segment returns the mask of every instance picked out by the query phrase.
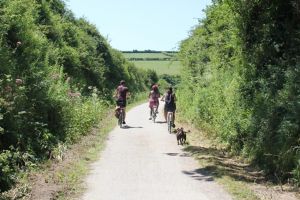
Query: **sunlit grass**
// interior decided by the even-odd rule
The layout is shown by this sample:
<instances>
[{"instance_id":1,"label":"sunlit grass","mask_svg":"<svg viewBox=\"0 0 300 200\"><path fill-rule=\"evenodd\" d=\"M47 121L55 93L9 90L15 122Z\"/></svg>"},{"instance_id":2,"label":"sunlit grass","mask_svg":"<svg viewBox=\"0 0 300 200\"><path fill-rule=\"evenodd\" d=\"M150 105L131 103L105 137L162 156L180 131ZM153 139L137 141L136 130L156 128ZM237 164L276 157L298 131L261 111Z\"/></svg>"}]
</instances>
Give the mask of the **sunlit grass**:
<instances>
[{"instance_id":1,"label":"sunlit grass","mask_svg":"<svg viewBox=\"0 0 300 200\"><path fill-rule=\"evenodd\" d=\"M135 66L139 68L148 69L154 70L159 75L163 74L176 75L180 74L180 71L182 67L180 61L134 61Z\"/></svg>"}]
</instances>

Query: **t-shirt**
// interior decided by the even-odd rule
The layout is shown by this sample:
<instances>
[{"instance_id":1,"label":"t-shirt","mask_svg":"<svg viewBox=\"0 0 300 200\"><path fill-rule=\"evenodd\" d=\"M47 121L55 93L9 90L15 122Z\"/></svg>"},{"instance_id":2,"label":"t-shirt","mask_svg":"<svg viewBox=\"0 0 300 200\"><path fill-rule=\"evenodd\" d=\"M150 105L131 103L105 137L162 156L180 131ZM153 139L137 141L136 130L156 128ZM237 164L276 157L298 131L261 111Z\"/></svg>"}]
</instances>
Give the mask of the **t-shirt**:
<instances>
[{"instance_id":1,"label":"t-shirt","mask_svg":"<svg viewBox=\"0 0 300 200\"><path fill-rule=\"evenodd\" d=\"M122 85L120 85L119 87L118 85L117 92L117 96L118 100L126 100L126 96L128 91L128 88Z\"/></svg>"},{"instance_id":2,"label":"t-shirt","mask_svg":"<svg viewBox=\"0 0 300 200\"><path fill-rule=\"evenodd\" d=\"M165 98L165 101L166 105L170 106L174 106L175 104L175 95L173 94L168 93Z\"/></svg>"},{"instance_id":3,"label":"t-shirt","mask_svg":"<svg viewBox=\"0 0 300 200\"><path fill-rule=\"evenodd\" d=\"M158 99L160 96L160 94L159 93L154 91L155 90L151 90L150 94L149 95L150 101L158 101Z\"/></svg>"}]
</instances>

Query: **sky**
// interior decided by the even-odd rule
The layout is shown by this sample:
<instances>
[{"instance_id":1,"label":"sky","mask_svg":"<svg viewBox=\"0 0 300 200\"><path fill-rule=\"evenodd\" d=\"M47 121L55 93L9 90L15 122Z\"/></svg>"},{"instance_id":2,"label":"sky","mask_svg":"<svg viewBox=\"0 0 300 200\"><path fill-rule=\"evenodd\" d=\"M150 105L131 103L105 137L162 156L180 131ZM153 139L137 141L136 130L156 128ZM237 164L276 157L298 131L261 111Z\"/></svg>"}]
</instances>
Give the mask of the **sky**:
<instances>
[{"instance_id":1,"label":"sky","mask_svg":"<svg viewBox=\"0 0 300 200\"><path fill-rule=\"evenodd\" d=\"M82 17L86 18L91 23L97 27L102 36L108 39L110 45L114 48L122 51L129 50L149 50L169 51L178 50L179 45L182 40L186 39L194 26L197 25L199 20L205 17L203 10L206 6L211 4L211 0L83 0L66 0L66 3L69 9L72 10L77 18Z\"/></svg>"}]
</instances>

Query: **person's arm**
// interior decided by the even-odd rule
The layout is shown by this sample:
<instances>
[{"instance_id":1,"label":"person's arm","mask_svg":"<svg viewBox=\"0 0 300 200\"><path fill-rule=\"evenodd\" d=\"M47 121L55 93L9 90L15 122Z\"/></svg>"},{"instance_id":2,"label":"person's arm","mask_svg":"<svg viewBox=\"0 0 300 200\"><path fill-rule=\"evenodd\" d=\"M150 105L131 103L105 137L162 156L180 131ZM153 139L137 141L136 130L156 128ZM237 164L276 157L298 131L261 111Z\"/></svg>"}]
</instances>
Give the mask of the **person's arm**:
<instances>
[{"instance_id":1,"label":"person's arm","mask_svg":"<svg viewBox=\"0 0 300 200\"><path fill-rule=\"evenodd\" d=\"M170 103L172 98L171 95L172 94L167 94L165 97L165 103L169 104Z\"/></svg>"},{"instance_id":2,"label":"person's arm","mask_svg":"<svg viewBox=\"0 0 300 200\"><path fill-rule=\"evenodd\" d=\"M164 101L165 99L165 94L163 94L161 98L161 101Z\"/></svg>"},{"instance_id":3,"label":"person's arm","mask_svg":"<svg viewBox=\"0 0 300 200\"><path fill-rule=\"evenodd\" d=\"M117 98L118 93L118 89L115 90L114 98Z\"/></svg>"}]
</instances>

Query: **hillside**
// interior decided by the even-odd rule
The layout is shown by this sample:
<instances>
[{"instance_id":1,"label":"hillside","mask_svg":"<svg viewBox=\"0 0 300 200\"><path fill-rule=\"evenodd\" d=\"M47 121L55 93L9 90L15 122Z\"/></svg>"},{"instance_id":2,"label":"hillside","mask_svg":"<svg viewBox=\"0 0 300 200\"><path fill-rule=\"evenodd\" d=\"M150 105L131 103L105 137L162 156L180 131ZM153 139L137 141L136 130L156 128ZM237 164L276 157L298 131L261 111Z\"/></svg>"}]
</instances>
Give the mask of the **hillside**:
<instances>
[{"instance_id":1,"label":"hillside","mask_svg":"<svg viewBox=\"0 0 300 200\"><path fill-rule=\"evenodd\" d=\"M146 69L153 70L159 75L165 74L174 75L179 75L182 67L180 62L177 57L177 52L173 51L153 51L147 50L145 51L122 51L122 53L127 60L135 64L135 66L142 69Z\"/></svg>"}]
</instances>

